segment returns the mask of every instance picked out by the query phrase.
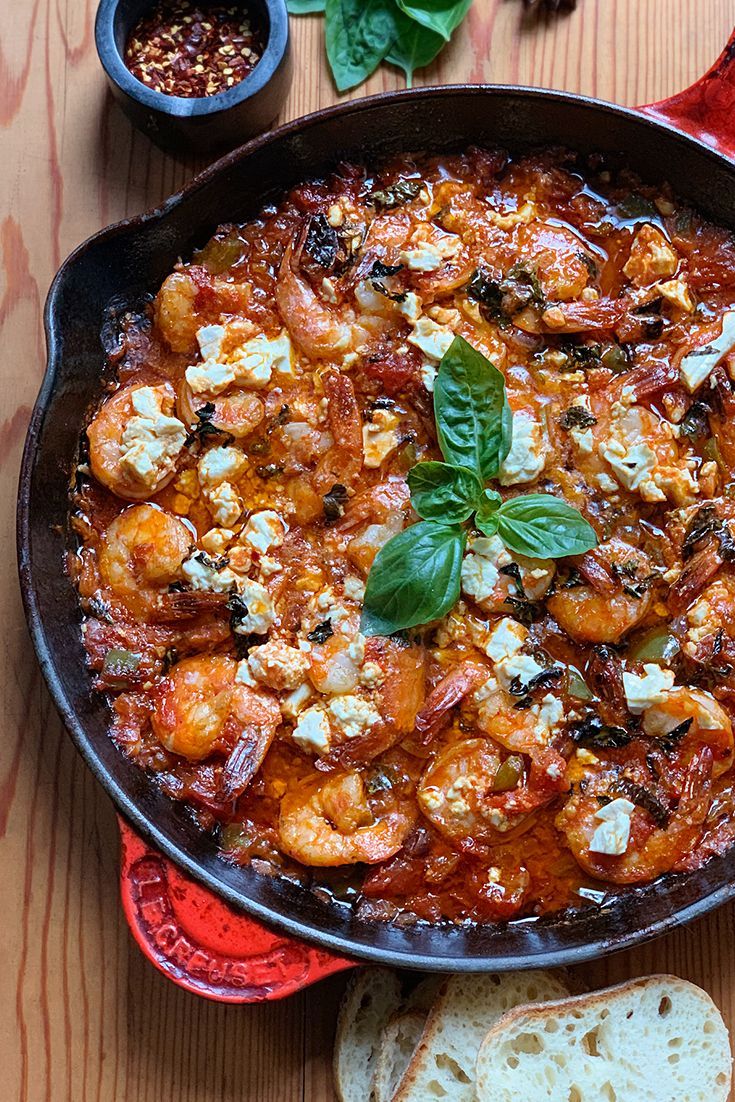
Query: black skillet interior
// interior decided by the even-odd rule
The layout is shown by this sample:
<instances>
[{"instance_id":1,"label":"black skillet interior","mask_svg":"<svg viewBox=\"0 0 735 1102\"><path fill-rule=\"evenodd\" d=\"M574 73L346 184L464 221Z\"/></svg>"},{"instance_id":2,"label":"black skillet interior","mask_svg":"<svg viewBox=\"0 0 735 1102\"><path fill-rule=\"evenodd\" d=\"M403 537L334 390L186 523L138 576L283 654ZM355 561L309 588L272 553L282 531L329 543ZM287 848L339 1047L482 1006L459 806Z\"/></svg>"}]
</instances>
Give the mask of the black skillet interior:
<instances>
[{"instance_id":1,"label":"black skillet interior","mask_svg":"<svg viewBox=\"0 0 735 1102\"><path fill-rule=\"evenodd\" d=\"M458 87L397 93L332 109L287 127L231 154L158 211L104 231L79 248L65 263L51 288L46 313L49 367L29 429L21 477L18 532L21 581L30 628L42 669L59 710L85 760L133 826L181 866L221 896L269 924L342 953L398 965L435 970L509 969L572 963L638 942L712 908L734 894L735 852L693 873L630 892L611 904L539 921L526 920L493 927L398 927L364 922L294 886L227 865L218 858L214 841L200 832L182 809L160 793L138 768L126 761L106 736L107 710L100 698L92 694L78 628L80 619L75 591L61 564L68 545L67 494L80 431L87 408L99 395L104 356L100 334L113 312L156 290L177 259L205 243L218 223L249 219L268 197L305 178L319 175L341 158L368 162L399 151L460 150L470 144L502 145L512 149L559 144L580 150L624 153L627 163L649 180L669 179L675 190L715 220L735 227L735 167L706 147L631 112L558 93L502 88Z\"/></svg>"}]
</instances>

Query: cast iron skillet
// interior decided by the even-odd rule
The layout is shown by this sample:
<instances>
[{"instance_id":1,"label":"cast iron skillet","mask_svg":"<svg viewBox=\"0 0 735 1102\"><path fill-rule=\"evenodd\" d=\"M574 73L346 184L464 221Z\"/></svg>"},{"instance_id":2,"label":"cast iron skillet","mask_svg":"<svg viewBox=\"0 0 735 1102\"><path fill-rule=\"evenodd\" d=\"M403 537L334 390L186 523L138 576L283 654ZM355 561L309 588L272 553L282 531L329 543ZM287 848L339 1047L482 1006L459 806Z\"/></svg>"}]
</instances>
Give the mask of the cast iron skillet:
<instances>
[{"instance_id":1,"label":"cast iron skillet","mask_svg":"<svg viewBox=\"0 0 735 1102\"><path fill-rule=\"evenodd\" d=\"M156 290L177 259L205 243L218 223L246 220L289 185L326 171L338 158L368 161L404 150L458 151L473 143L517 148L562 144L583 151L623 152L629 164L649 180L665 178L708 217L735 228L735 164L703 143L635 112L567 94L510 87L457 86L389 94L338 106L290 124L231 153L156 210L104 230L79 247L62 266L49 292L45 317L49 365L31 421L23 459L18 515L20 577L29 626L42 670L57 707L85 761L133 827L171 859L221 897L269 925L344 955L429 970L495 970L561 965L588 959L641 941L705 912L735 895L735 851L695 872L631 891L607 905L541 920L520 920L497 926L402 928L363 921L293 885L230 866L218 858L214 842L198 830L182 808L160 793L141 770L121 756L106 734L108 711L100 697L91 693L79 631L80 615L75 590L63 567L64 552L70 545L67 516L69 485L85 411L99 395L104 362L102 334L117 311Z\"/></svg>"}]
</instances>

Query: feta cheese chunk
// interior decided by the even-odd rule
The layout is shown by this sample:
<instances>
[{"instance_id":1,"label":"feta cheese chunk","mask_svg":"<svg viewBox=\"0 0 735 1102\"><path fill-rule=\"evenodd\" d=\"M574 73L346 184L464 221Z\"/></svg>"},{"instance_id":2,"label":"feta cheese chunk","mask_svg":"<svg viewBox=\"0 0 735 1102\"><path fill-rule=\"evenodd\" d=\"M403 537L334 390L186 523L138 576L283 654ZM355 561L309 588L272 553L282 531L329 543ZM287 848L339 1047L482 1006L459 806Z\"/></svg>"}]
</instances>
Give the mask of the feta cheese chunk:
<instances>
[{"instance_id":1,"label":"feta cheese chunk","mask_svg":"<svg viewBox=\"0 0 735 1102\"><path fill-rule=\"evenodd\" d=\"M362 429L363 443L363 458L364 466L369 469L378 469L400 444L400 439L397 429L401 418L396 414L388 410L376 409L372 415L372 421L365 422Z\"/></svg>"},{"instance_id":2,"label":"feta cheese chunk","mask_svg":"<svg viewBox=\"0 0 735 1102\"><path fill-rule=\"evenodd\" d=\"M328 706L328 710L335 726L347 740L354 739L365 733L368 729L381 720L380 715L370 702L354 695L347 694L333 697Z\"/></svg>"},{"instance_id":3,"label":"feta cheese chunk","mask_svg":"<svg viewBox=\"0 0 735 1102\"><path fill-rule=\"evenodd\" d=\"M501 587L503 593L498 593L501 576L498 569L508 564L513 560L498 536L471 538L468 542L468 549L462 563L461 576L462 590L479 604L496 604L495 598L500 596L501 604L506 595L505 587Z\"/></svg>"},{"instance_id":4,"label":"feta cheese chunk","mask_svg":"<svg viewBox=\"0 0 735 1102\"><path fill-rule=\"evenodd\" d=\"M300 713L292 734L293 740L302 750L319 755L328 754L331 744L331 730L329 721L323 709L318 706L313 706Z\"/></svg>"},{"instance_id":5,"label":"feta cheese chunk","mask_svg":"<svg viewBox=\"0 0 735 1102\"><path fill-rule=\"evenodd\" d=\"M245 456L240 449L232 446L223 447L217 446L211 448L203 454L198 463L198 472L200 483L205 489L215 487L224 481L230 481L237 478L243 470L246 464Z\"/></svg>"},{"instance_id":6,"label":"feta cheese chunk","mask_svg":"<svg viewBox=\"0 0 735 1102\"><path fill-rule=\"evenodd\" d=\"M528 411L522 410L513 413L512 441L510 451L501 465L498 477L501 484L505 486L534 481L542 473L546 460L543 426Z\"/></svg>"},{"instance_id":7,"label":"feta cheese chunk","mask_svg":"<svg viewBox=\"0 0 735 1102\"><path fill-rule=\"evenodd\" d=\"M410 270L420 272L431 272L440 269L445 261L456 256L462 248L462 240L458 235L447 233L430 224L425 223L419 225L411 236L407 248L400 252L398 260Z\"/></svg>"},{"instance_id":8,"label":"feta cheese chunk","mask_svg":"<svg viewBox=\"0 0 735 1102\"><path fill-rule=\"evenodd\" d=\"M288 530L287 524L278 513L272 510L262 510L251 515L240 537L241 541L248 544L263 556L271 549L282 545L284 537Z\"/></svg>"},{"instance_id":9,"label":"feta cheese chunk","mask_svg":"<svg viewBox=\"0 0 735 1102\"><path fill-rule=\"evenodd\" d=\"M234 486L228 482L222 482L207 493L208 504L213 518L216 524L222 527L230 527L236 523L240 517L243 508L242 501Z\"/></svg>"},{"instance_id":10,"label":"feta cheese chunk","mask_svg":"<svg viewBox=\"0 0 735 1102\"><path fill-rule=\"evenodd\" d=\"M646 223L638 230L631 247L629 258L623 268L624 273L637 287L644 287L659 280L673 276L677 269L679 261L677 254L661 231L653 225Z\"/></svg>"},{"instance_id":11,"label":"feta cheese chunk","mask_svg":"<svg viewBox=\"0 0 735 1102\"><path fill-rule=\"evenodd\" d=\"M251 389L260 389L268 384L274 374L292 376L294 356L289 337L285 330L276 338L269 338L262 334L243 340L244 333L238 331L236 323L226 326L205 326L198 331L197 338L203 358L201 363L190 365L186 370L186 380L193 394L205 394L211 397L219 395L234 385Z\"/></svg>"},{"instance_id":12,"label":"feta cheese chunk","mask_svg":"<svg viewBox=\"0 0 735 1102\"><path fill-rule=\"evenodd\" d=\"M432 361L439 362L452 344L455 334L451 329L434 321L425 315L421 315L415 322L411 333L408 337L408 342L412 344L425 354Z\"/></svg>"},{"instance_id":13,"label":"feta cheese chunk","mask_svg":"<svg viewBox=\"0 0 735 1102\"><path fill-rule=\"evenodd\" d=\"M631 671L625 670L622 676L627 705L631 713L635 715L641 714L644 710L653 705L662 703L669 691L673 688L675 676L673 671L666 669L655 663L646 663L643 668L645 673L641 676Z\"/></svg>"},{"instance_id":14,"label":"feta cheese chunk","mask_svg":"<svg viewBox=\"0 0 735 1102\"><path fill-rule=\"evenodd\" d=\"M634 804L624 798L616 798L601 808L596 812L594 817L600 822L593 835L589 845L590 851L611 856L622 856L627 850L629 841L631 822L631 815L635 808Z\"/></svg>"},{"instance_id":15,"label":"feta cheese chunk","mask_svg":"<svg viewBox=\"0 0 735 1102\"><path fill-rule=\"evenodd\" d=\"M280 640L273 639L262 645L251 648L247 660L250 672L256 680L278 691L293 690L302 682L309 668L309 658L299 650Z\"/></svg>"},{"instance_id":16,"label":"feta cheese chunk","mask_svg":"<svg viewBox=\"0 0 735 1102\"><path fill-rule=\"evenodd\" d=\"M265 587L257 582L246 578L239 580L239 591L243 602L247 609L247 613L233 630L237 634L246 635L250 634L265 635L276 620L275 610L269 594Z\"/></svg>"},{"instance_id":17,"label":"feta cheese chunk","mask_svg":"<svg viewBox=\"0 0 735 1102\"><path fill-rule=\"evenodd\" d=\"M509 617L504 617L495 625L485 645L485 653L495 662L502 662L518 653L526 642L528 631L524 625L518 623Z\"/></svg>"},{"instance_id":18,"label":"feta cheese chunk","mask_svg":"<svg viewBox=\"0 0 735 1102\"><path fill-rule=\"evenodd\" d=\"M609 464L620 484L630 491L642 491L641 496L645 495L644 500L653 501L665 500L666 495L656 486L651 477L656 465L656 453L644 442L626 447L626 442L618 439L611 439L599 446L600 455Z\"/></svg>"},{"instance_id":19,"label":"feta cheese chunk","mask_svg":"<svg viewBox=\"0 0 735 1102\"><path fill-rule=\"evenodd\" d=\"M184 424L176 418L163 411L173 409L173 399L165 386L141 386L132 391L130 400L136 414L130 418L122 434L120 450L120 465L124 471L142 484L145 488L155 489L166 475L172 473L176 462L184 446L187 434Z\"/></svg>"},{"instance_id":20,"label":"feta cheese chunk","mask_svg":"<svg viewBox=\"0 0 735 1102\"><path fill-rule=\"evenodd\" d=\"M238 578L227 565L220 566L216 560L212 560L202 551L198 551L182 563L182 572L185 579L194 591L208 591L222 593L232 592L237 588Z\"/></svg>"},{"instance_id":21,"label":"feta cheese chunk","mask_svg":"<svg viewBox=\"0 0 735 1102\"><path fill-rule=\"evenodd\" d=\"M680 364L680 373L682 380L690 392L694 392L709 376L714 369L724 357L735 345L735 310L728 310L723 314L721 335L705 346L693 350L683 358Z\"/></svg>"}]
</instances>

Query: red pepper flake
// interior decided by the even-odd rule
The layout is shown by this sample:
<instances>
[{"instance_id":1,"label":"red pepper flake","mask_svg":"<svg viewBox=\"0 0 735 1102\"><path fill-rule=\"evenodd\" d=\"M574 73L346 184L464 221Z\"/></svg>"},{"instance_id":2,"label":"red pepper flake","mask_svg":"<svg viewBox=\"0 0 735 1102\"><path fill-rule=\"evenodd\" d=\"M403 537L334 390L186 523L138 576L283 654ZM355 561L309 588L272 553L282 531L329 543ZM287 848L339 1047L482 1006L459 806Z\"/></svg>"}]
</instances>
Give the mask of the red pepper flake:
<instances>
[{"instance_id":1,"label":"red pepper flake","mask_svg":"<svg viewBox=\"0 0 735 1102\"><path fill-rule=\"evenodd\" d=\"M168 95L191 98L212 96L229 89L242 81L255 68L262 50L257 31L253 29L248 10L242 6L222 5L196 5L186 0L160 0L147 15L136 24L129 37L124 54L125 63L130 72L147 87Z\"/></svg>"}]
</instances>

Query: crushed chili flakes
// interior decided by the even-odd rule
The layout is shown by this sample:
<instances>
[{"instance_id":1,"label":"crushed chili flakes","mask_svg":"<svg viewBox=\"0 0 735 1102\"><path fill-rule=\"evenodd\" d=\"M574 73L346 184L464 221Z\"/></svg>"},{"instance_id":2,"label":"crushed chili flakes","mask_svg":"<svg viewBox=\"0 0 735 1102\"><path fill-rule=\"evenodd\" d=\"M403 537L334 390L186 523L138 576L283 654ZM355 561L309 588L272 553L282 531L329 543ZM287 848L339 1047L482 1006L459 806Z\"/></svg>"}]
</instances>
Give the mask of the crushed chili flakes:
<instances>
[{"instance_id":1,"label":"crushed chili flakes","mask_svg":"<svg viewBox=\"0 0 735 1102\"><path fill-rule=\"evenodd\" d=\"M247 8L233 5L195 5L186 0L161 0L134 27L127 42L124 58L127 68L143 84L164 94L188 98L212 96L227 90L240 82L254 69L260 58L261 46L257 31L253 29Z\"/></svg>"}]
</instances>

